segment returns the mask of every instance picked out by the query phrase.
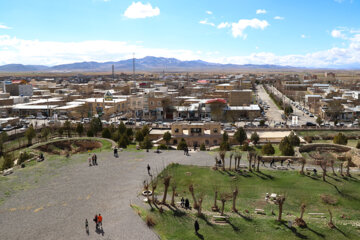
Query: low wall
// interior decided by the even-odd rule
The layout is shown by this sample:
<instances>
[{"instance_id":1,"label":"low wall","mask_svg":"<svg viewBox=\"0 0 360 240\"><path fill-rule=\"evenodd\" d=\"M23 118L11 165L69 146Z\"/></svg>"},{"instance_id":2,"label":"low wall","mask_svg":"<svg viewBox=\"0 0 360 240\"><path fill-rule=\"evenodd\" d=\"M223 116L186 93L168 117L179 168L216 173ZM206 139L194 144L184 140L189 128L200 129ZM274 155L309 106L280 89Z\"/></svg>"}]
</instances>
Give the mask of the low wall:
<instances>
[{"instance_id":1,"label":"low wall","mask_svg":"<svg viewBox=\"0 0 360 240\"><path fill-rule=\"evenodd\" d=\"M314 144L309 144L303 145L299 148L299 152L308 152L317 150L318 148L322 148L332 150L338 152L346 152L351 150L351 148L346 146L335 144L330 144L320 143L316 144L316 143Z\"/></svg>"},{"instance_id":2,"label":"low wall","mask_svg":"<svg viewBox=\"0 0 360 240\"><path fill-rule=\"evenodd\" d=\"M298 161L303 157L291 156L262 156L262 159L266 162L271 162L273 159L275 162L279 162L283 160L285 161L285 160L289 159L293 161Z\"/></svg>"}]
</instances>

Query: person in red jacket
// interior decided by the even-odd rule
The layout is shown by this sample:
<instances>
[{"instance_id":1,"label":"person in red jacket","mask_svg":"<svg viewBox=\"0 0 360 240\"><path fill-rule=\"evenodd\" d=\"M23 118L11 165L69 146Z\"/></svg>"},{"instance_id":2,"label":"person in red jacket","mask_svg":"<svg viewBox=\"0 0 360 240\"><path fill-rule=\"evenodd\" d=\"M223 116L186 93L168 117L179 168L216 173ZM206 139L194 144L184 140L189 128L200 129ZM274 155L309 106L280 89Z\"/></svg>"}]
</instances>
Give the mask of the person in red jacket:
<instances>
[{"instance_id":1,"label":"person in red jacket","mask_svg":"<svg viewBox=\"0 0 360 240\"><path fill-rule=\"evenodd\" d=\"M102 218L101 214L99 214L97 220L98 226L101 226L102 229Z\"/></svg>"}]
</instances>

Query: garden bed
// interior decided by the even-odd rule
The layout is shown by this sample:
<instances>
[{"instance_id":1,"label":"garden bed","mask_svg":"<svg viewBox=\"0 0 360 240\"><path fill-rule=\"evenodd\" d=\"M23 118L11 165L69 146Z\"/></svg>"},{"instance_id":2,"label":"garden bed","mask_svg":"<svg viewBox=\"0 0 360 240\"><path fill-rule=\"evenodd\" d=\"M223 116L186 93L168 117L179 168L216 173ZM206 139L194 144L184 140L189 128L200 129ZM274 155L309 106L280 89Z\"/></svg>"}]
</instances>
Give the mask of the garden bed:
<instances>
[{"instance_id":1,"label":"garden bed","mask_svg":"<svg viewBox=\"0 0 360 240\"><path fill-rule=\"evenodd\" d=\"M79 153L81 153L94 150L94 149L98 149L102 147L102 143L100 141L92 140L80 139L82 140L79 139L75 140L65 140L48 143L40 146L36 147L36 149L42 152L45 152L50 154L65 155L68 153L74 154Z\"/></svg>"}]
</instances>

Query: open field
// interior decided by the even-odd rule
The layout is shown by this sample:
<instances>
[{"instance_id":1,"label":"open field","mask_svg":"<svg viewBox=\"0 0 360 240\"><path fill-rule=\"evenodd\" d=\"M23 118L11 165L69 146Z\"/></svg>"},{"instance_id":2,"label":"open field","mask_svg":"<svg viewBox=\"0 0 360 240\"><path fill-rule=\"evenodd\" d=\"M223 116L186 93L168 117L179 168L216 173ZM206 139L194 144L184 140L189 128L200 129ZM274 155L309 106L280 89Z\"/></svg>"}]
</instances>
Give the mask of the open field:
<instances>
[{"instance_id":1,"label":"open field","mask_svg":"<svg viewBox=\"0 0 360 240\"><path fill-rule=\"evenodd\" d=\"M191 166L184 166L176 164L167 168L165 172L171 175L177 186L176 192L180 195L176 198L177 203L183 197L192 200L188 190L189 184L194 184L195 196L204 195L203 210L206 219L198 218L201 226L200 233L207 239L266 239L295 239L299 238L316 239L345 239L359 239L360 231L355 227L345 224L356 221L360 218L360 193L358 189L360 185L359 176L351 179L344 179L336 177L328 178L330 182L324 182L315 177L302 176L295 172L264 171L260 173L251 173L244 175L240 175L229 172L215 171L208 168ZM143 218L149 213L156 222L154 229L163 239L195 239L193 228L194 219L196 219L195 213L183 210L179 212L166 211L165 214L160 214L158 210L149 211L134 206ZM230 215L229 224L222 226L211 222L211 215L220 215L210 211L214 201L214 186L219 187L219 194L223 192L231 192L234 186L238 186L239 192L237 203L237 207L242 216L231 212L231 200L227 201L225 207L225 213ZM287 227L287 223L278 223L271 213L273 210L277 215L278 206L264 202L266 192L271 193L285 194L286 198L283 217L285 221L294 220L299 214L300 204L305 203L307 207L304 219L309 227L304 229ZM337 230L330 230L326 224L328 220L328 209L332 210ZM336 203L332 205L324 203L321 198L323 194L335 199ZM255 208L265 209L266 215L260 215L252 214ZM326 218L311 218L308 213L323 213ZM163 184L160 184L157 192L161 194L163 190ZM341 218L344 213L348 220ZM243 210L249 210L250 214L246 214ZM221 205L220 200L217 205Z\"/></svg>"}]
</instances>

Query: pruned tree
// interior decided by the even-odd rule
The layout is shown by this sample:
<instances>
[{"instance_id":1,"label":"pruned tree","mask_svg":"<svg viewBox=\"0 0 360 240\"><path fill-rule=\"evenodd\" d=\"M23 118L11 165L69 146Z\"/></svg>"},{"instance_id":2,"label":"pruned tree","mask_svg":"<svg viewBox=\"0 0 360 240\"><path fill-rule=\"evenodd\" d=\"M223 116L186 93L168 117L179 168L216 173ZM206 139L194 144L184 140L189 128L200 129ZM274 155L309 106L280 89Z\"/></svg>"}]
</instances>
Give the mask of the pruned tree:
<instances>
[{"instance_id":1,"label":"pruned tree","mask_svg":"<svg viewBox=\"0 0 360 240\"><path fill-rule=\"evenodd\" d=\"M220 151L219 154L219 156L222 162L222 170L225 171L225 161L226 151Z\"/></svg>"},{"instance_id":2,"label":"pruned tree","mask_svg":"<svg viewBox=\"0 0 360 240\"><path fill-rule=\"evenodd\" d=\"M301 167L300 174L303 175L305 174L304 170L306 162L306 159L304 158L300 158L299 160L301 164Z\"/></svg>"},{"instance_id":3,"label":"pruned tree","mask_svg":"<svg viewBox=\"0 0 360 240\"><path fill-rule=\"evenodd\" d=\"M235 171L236 171L238 170L240 165L240 161L242 157L242 155L240 151L236 151L235 154Z\"/></svg>"},{"instance_id":4,"label":"pruned tree","mask_svg":"<svg viewBox=\"0 0 360 240\"><path fill-rule=\"evenodd\" d=\"M306 205L303 203L302 202L300 209L300 217L295 219L296 224L300 227L304 227L303 228L307 226L306 222L303 220L303 216L305 211Z\"/></svg>"},{"instance_id":5,"label":"pruned tree","mask_svg":"<svg viewBox=\"0 0 360 240\"><path fill-rule=\"evenodd\" d=\"M260 166L260 162L262 158L262 156L258 155L256 155L257 166L256 171L259 172L260 172L260 168L259 170Z\"/></svg>"},{"instance_id":6,"label":"pruned tree","mask_svg":"<svg viewBox=\"0 0 360 240\"><path fill-rule=\"evenodd\" d=\"M219 210L218 206L217 205L218 188L218 186L216 185L214 185L214 203L212 207L212 211L216 211L215 212Z\"/></svg>"},{"instance_id":7,"label":"pruned tree","mask_svg":"<svg viewBox=\"0 0 360 240\"><path fill-rule=\"evenodd\" d=\"M205 195L201 193L198 197L198 201L197 216L199 216L199 218L202 214L202 205L204 196Z\"/></svg>"},{"instance_id":8,"label":"pruned tree","mask_svg":"<svg viewBox=\"0 0 360 240\"><path fill-rule=\"evenodd\" d=\"M224 216L224 210L226 201L230 200L232 198L232 194L226 193L221 193L220 195L220 199L222 204L221 211L221 216Z\"/></svg>"},{"instance_id":9,"label":"pruned tree","mask_svg":"<svg viewBox=\"0 0 360 240\"><path fill-rule=\"evenodd\" d=\"M170 183L171 177L170 175L166 175L166 177L165 175L163 179L164 189L164 193L162 201L162 204L166 204L166 201L167 193Z\"/></svg>"},{"instance_id":10,"label":"pruned tree","mask_svg":"<svg viewBox=\"0 0 360 240\"><path fill-rule=\"evenodd\" d=\"M338 176L337 175L334 169L335 160L334 159L330 159L329 163L330 161L330 167L331 165L332 172L334 176Z\"/></svg>"},{"instance_id":11,"label":"pruned tree","mask_svg":"<svg viewBox=\"0 0 360 240\"><path fill-rule=\"evenodd\" d=\"M171 202L171 206L175 206L175 197L177 185L176 181L173 179L172 183L171 181L172 195Z\"/></svg>"},{"instance_id":12,"label":"pruned tree","mask_svg":"<svg viewBox=\"0 0 360 240\"><path fill-rule=\"evenodd\" d=\"M285 196L279 195L277 199L276 198L276 203L279 207L278 220L279 221L283 220L282 219L283 205L286 199Z\"/></svg>"},{"instance_id":13,"label":"pruned tree","mask_svg":"<svg viewBox=\"0 0 360 240\"><path fill-rule=\"evenodd\" d=\"M340 163L340 175L343 176L344 176L343 173L343 167L344 163L342 163L344 162Z\"/></svg>"},{"instance_id":14,"label":"pruned tree","mask_svg":"<svg viewBox=\"0 0 360 240\"><path fill-rule=\"evenodd\" d=\"M350 177L351 176L350 173L350 167L352 164L352 158L350 154L347 154L346 158L347 164L346 172L346 176Z\"/></svg>"},{"instance_id":15,"label":"pruned tree","mask_svg":"<svg viewBox=\"0 0 360 240\"><path fill-rule=\"evenodd\" d=\"M197 209L198 209L198 204L196 200L196 198L194 192L194 188L193 184L190 184L189 187L189 192L191 193L194 203L194 208Z\"/></svg>"},{"instance_id":16,"label":"pruned tree","mask_svg":"<svg viewBox=\"0 0 360 240\"><path fill-rule=\"evenodd\" d=\"M323 181L326 181L327 167L327 162L326 160L322 160L320 163L320 167L322 168L322 177Z\"/></svg>"},{"instance_id":17,"label":"pruned tree","mask_svg":"<svg viewBox=\"0 0 360 240\"><path fill-rule=\"evenodd\" d=\"M234 152L231 152L230 154L229 165L229 169L231 172L232 166L232 159L234 155Z\"/></svg>"},{"instance_id":18,"label":"pruned tree","mask_svg":"<svg viewBox=\"0 0 360 240\"><path fill-rule=\"evenodd\" d=\"M154 178L151 183L152 191L152 201L155 205L155 191L157 187L158 182L157 178Z\"/></svg>"},{"instance_id":19,"label":"pruned tree","mask_svg":"<svg viewBox=\"0 0 360 240\"><path fill-rule=\"evenodd\" d=\"M252 170L252 161L256 159L254 158L256 154L254 151L249 151L248 154L249 169L250 173Z\"/></svg>"}]
</instances>

